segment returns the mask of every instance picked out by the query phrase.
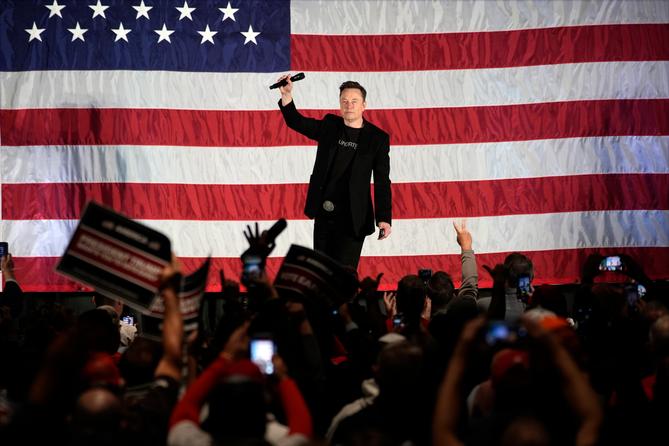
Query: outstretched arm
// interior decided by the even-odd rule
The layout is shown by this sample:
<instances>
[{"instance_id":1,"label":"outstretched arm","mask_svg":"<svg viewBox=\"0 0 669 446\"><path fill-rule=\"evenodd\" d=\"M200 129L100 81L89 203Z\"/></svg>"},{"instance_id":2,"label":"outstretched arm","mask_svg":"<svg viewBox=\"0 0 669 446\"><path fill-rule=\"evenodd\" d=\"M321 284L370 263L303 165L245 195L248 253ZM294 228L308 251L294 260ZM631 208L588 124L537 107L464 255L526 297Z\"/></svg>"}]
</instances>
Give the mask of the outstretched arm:
<instances>
[{"instance_id":1,"label":"outstretched arm","mask_svg":"<svg viewBox=\"0 0 669 446\"><path fill-rule=\"evenodd\" d=\"M163 348L163 356L157 366L154 375L157 376L168 376L179 382L181 381L182 355L182 348L184 331L178 296L180 285L181 274L179 265L174 255L171 264L166 267L162 274L161 286L162 290L161 295L164 302L164 314L162 338Z\"/></svg>"},{"instance_id":2,"label":"outstretched arm","mask_svg":"<svg viewBox=\"0 0 669 446\"><path fill-rule=\"evenodd\" d=\"M599 430L603 420L603 414L597 396L588 381L585 375L579 368L568 352L556 338L553 334L545 330L535 321L524 317L523 322L531 336L538 340L547 350L562 378L563 384L563 394L575 413L580 419L581 423L576 436L575 446L588 446L597 444L599 436Z\"/></svg>"},{"instance_id":3,"label":"outstretched arm","mask_svg":"<svg viewBox=\"0 0 669 446\"><path fill-rule=\"evenodd\" d=\"M170 418L170 427L187 420L199 425L200 410L208 395L229 372L231 364L236 360L240 360L243 351L248 350L248 336L247 332L249 324L248 321L238 328L230 337L223 351L219 356L187 389L183 396L174 409ZM243 360L243 366L238 365L236 372L252 374L257 367L248 360Z\"/></svg>"},{"instance_id":4,"label":"outstretched arm","mask_svg":"<svg viewBox=\"0 0 669 446\"><path fill-rule=\"evenodd\" d=\"M298 112L295 106L292 95L293 84L290 80L290 74L278 78L278 81L285 79L287 80L287 85L280 87L281 97L279 104L283 117L288 127L296 131L313 140L318 140L322 133L323 121L311 118L307 118Z\"/></svg>"},{"instance_id":5,"label":"outstretched arm","mask_svg":"<svg viewBox=\"0 0 669 446\"><path fill-rule=\"evenodd\" d=\"M457 429L463 397L462 392L462 384L471 348L478 332L485 322L484 318L480 317L469 322L464 328L459 341L456 347L439 390L434 414L433 431L433 445L438 446L460 446L464 444L457 436Z\"/></svg>"},{"instance_id":6,"label":"outstretched arm","mask_svg":"<svg viewBox=\"0 0 669 446\"><path fill-rule=\"evenodd\" d=\"M0 271L1 269L5 280L5 287L1 296L0 297L0 306L6 305L10 310L12 318L17 318L21 312L23 307L23 292L19 285L14 273L14 264L11 252L6 254L8 255L0 257Z\"/></svg>"},{"instance_id":7,"label":"outstretched arm","mask_svg":"<svg viewBox=\"0 0 669 446\"><path fill-rule=\"evenodd\" d=\"M476 299L478 296L478 281L477 266L473 248L472 236L466 226L466 221L462 220L460 223L452 222L457 235L457 241L461 248L461 267L462 281L460 289L457 296L459 298L471 298Z\"/></svg>"}]
</instances>

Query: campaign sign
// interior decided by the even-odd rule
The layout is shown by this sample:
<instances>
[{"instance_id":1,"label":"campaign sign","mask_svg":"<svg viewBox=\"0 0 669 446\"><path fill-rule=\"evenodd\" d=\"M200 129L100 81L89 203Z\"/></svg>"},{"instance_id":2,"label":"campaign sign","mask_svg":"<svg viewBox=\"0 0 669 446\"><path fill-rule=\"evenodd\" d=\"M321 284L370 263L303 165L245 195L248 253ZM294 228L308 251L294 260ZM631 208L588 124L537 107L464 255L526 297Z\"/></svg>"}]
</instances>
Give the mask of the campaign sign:
<instances>
[{"instance_id":1,"label":"campaign sign","mask_svg":"<svg viewBox=\"0 0 669 446\"><path fill-rule=\"evenodd\" d=\"M101 205L91 202L86 207L66 250L56 267L57 272L93 288L100 293L116 299L121 299L128 305L146 314L154 303L160 280L162 269L171 262L171 244L166 236Z\"/></svg>"},{"instance_id":2,"label":"campaign sign","mask_svg":"<svg viewBox=\"0 0 669 446\"><path fill-rule=\"evenodd\" d=\"M185 332L189 332L197 329L198 327L201 304L204 294L211 262L209 257L200 268L190 275L185 277L182 281L178 294L181 313ZM162 325L164 314L164 302L160 297L152 305L148 314L142 315L141 321L141 336L151 339L157 340L161 340Z\"/></svg>"},{"instance_id":3,"label":"campaign sign","mask_svg":"<svg viewBox=\"0 0 669 446\"><path fill-rule=\"evenodd\" d=\"M274 283L275 288L283 295L288 296L301 297L307 299L319 299L326 303L329 307L334 308L351 299L357 290L358 282L354 272L346 269L336 261L324 254L299 245L291 245L277 274Z\"/></svg>"}]
</instances>

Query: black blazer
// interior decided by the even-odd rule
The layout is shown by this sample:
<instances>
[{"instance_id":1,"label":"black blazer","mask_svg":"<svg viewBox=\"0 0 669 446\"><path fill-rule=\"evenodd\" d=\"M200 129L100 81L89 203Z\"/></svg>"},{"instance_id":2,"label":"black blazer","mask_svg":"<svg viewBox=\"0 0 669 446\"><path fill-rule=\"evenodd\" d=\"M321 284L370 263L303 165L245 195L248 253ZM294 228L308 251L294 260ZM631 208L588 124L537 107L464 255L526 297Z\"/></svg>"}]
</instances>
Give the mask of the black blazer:
<instances>
[{"instance_id":1,"label":"black blazer","mask_svg":"<svg viewBox=\"0 0 669 446\"><path fill-rule=\"evenodd\" d=\"M369 235L375 231L375 223L384 222L392 225L389 147L389 134L365 120L358 141L358 148L352 163L349 187L351 211L354 231L358 235ZM336 147L345 125L342 117L330 114L319 120L305 117L298 112L293 101L284 107L279 100L279 106L288 127L318 142L316 158L309 184L304 213L310 218L316 218L322 208L324 190L328 172L336 152ZM373 174L374 181L374 207L372 203L370 182Z\"/></svg>"}]
</instances>

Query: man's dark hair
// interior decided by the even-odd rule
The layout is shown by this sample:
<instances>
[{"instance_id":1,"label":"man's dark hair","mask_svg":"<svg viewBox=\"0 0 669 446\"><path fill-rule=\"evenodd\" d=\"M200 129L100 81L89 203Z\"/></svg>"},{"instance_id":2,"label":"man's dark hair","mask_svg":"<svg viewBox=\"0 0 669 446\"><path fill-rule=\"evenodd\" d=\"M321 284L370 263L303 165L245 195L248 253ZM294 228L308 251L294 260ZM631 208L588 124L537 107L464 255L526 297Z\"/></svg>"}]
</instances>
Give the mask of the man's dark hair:
<instances>
[{"instance_id":1,"label":"man's dark hair","mask_svg":"<svg viewBox=\"0 0 669 446\"><path fill-rule=\"evenodd\" d=\"M161 359L163 352L161 344L158 342L144 338L138 337L128 348L123 354L119 362L119 369L126 382L127 386L131 387L151 382L154 378L155 370Z\"/></svg>"},{"instance_id":2,"label":"man's dark hair","mask_svg":"<svg viewBox=\"0 0 669 446\"><path fill-rule=\"evenodd\" d=\"M430 297L432 305L432 311L445 308L452 298L454 290L454 285L449 274L443 271L437 271L430 278L427 285L427 295Z\"/></svg>"},{"instance_id":3,"label":"man's dark hair","mask_svg":"<svg viewBox=\"0 0 669 446\"><path fill-rule=\"evenodd\" d=\"M533 280L534 274L532 261L526 255L516 252L510 254L505 258L504 265L504 270L507 282L511 287L516 287L520 276L527 275L531 277L529 278Z\"/></svg>"},{"instance_id":4,"label":"man's dark hair","mask_svg":"<svg viewBox=\"0 0 669 446\"><path fill-rule=\"evenodd\" d=\"M263 439L265 434L267 419L267 408L264 391L262 384L246 377L241 375L233 375L215 387L208 396L209 408L208 418L203 422L202 427L208 432L221 444L231 444L242 439Z\"/></svg>"},{"instance_id":5,"label":"man's dark hair","mask_svg":"<svg viewBox=\"0 0 669 446\"><path fill-rule=\"evenodd\" d=\"M397 307L397 311L405 316L407 323L418 323L420 319L425 303L426 294L425 285L422 280L416 275L406 275L398 282L396 299Z\"/></svg>"},{"instance_id":6,"label":"man's dark hair","mask_svg":"<svg viewBox=\"0 0 669 446\"><path fill-rule=\"evenodd\" d=\"M96 307L104 306L105 305L114 306L117 304L117 300L111 298L103 295L99 293L95 293L93 296L93 300Z\"/></svg>"},{"instance_id":7,"label":"man's dark hair","mask_svg":"<svg viewBox=\"0 0 669 446\"><path fill-rule=\"evenodd\" d=\"M360 90L361 93L363 98L363 101L366 101L366 97L367 93L365 88L362 85L355 81L345 81L345 82L341 84L339 88L340 94L341 95L344 89L356 89Z\"/></svg>"}]
</instances>

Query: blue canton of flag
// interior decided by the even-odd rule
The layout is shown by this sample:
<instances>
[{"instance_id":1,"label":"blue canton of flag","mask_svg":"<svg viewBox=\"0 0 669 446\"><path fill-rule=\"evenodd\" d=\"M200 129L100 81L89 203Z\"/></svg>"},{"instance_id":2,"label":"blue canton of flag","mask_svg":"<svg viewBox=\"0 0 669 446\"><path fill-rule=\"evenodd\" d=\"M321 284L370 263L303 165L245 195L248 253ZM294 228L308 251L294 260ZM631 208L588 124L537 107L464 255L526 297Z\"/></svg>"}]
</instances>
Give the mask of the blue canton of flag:
<instances>
[{"instance_id":1,"label":"blue canton of flag","mask_svg":"<svg viewBox=\"0 0 669 446\"><path fill-rule=\"evenodd\" d=\"M165 0L22 0L18 1L0 0L0 53L0 71L85 69L90 70L108 70L112 69L222 72L278 72L288 70L290 65L290 4L288 0L274 0L270 2L259 0L244 1L210 0L203 1Z\"/></svg>"}]
</instances>

